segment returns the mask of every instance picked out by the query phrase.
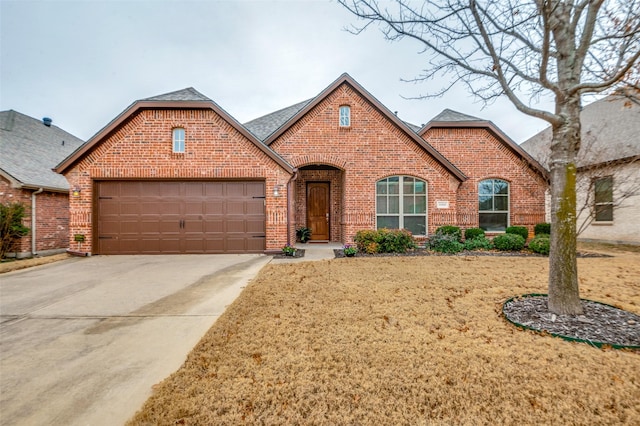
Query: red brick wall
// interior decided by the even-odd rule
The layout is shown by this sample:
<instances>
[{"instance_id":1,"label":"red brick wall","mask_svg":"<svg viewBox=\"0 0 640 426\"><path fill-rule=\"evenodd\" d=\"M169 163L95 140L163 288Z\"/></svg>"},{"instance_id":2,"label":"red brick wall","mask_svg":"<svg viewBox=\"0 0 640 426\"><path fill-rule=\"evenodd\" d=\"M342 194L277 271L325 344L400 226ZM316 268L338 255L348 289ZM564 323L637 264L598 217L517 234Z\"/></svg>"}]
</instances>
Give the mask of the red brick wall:
<instances>
[{"instance_id":1,"label":"red brick wall","mask_svg":"<svg viewBox=\"0 0 640 426\"><path fill-rule=\"evenodd\" d=\"M61 250L69 247L69 199L68 194L45 191L36 195L36 253L51 250ZM0 179L0 202L4 203L13 202L21 202L25 207L25 216L22 224L32 229L31 209L32 203L31 197L33 190L11 188L9 182L4 179ZM32 231L28 235L24 236L12 250L18 257L30 256L32 249Z\"/></svg>"},{"instance_id":2,"label":"red brick wall","mask_svg":"<svg viewBox=\"0 0 640 426\"><path fill-rule=\"evenodd\" d=\"M457 224L463 228L478 227L478 183L483 179L498 178L510 183L510 225L528 226L531 235L536 223L544 222L545 216L544 193L547 186L543 178L531 168L527 162L522 159L486 129L476 128L448 129L432 128L422 137L462 171L469 178L459 187L457 201Z\"/></svg>"},{"instance_id":3,"label":"red brick wall","mask_svg":"<svg viewBox=\"0 0 640 426\"><path fill-rule=\"evenodd\" d=\"M375 228L375 185L378 180L394 175L405 175L417 177L428 182L429 231L433 232L450 213L454 214L456 207L456 189L458 181L444 168L402 131L390 122L383 114L362 98L347 84L339 87L274 142L270 146L295 167L317 164L331 165L343 170L343 184L341 196L332 195L333 199L338 198L342 200L339 234L343 243L350 243L358 230ZM339 125L339 108L348 104L351 108L351 127L342 129ZM451 208L439 215L432 215L436 200L448 200ZM305 180L299 178L300 183L296 183L297 197L296 222L305 220L300 205L300 187ZM336 224L332 222L332 233Z\"/></svg>"},{"instance_id":4,"label":"red brick wall","mask_svg":"<svg viewBox=\"0 0 640 426\"><path fill-rule=\"evenodd\" d=\"M266 249L271 250L281 248L287 241L287 229L286 188L290 175L263 152L212 110L142 110L133 116L65 174L72 188L79 187L81 192L79 197L71 197L71 235L84 233L86 240L79 246L74 242L72 247L82 252L91 253L93 241L92 210L94 180L103 179L229 179L248 178L266 181ZM172 153L172 131L174 127L185 127L185 153L178 154ZM274 185L280 185L281 196L273 197Z\"/></svg>"}]
</instances>

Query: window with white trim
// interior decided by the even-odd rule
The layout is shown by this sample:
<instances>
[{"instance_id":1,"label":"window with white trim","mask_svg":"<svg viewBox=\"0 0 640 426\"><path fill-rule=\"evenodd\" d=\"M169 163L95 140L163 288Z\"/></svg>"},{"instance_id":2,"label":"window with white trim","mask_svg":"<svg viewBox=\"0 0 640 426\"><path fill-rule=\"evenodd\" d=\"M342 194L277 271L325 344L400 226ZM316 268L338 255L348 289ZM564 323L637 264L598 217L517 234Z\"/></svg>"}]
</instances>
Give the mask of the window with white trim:
<instances>
[{"instance_id":1,"label":"window with white trim","mask_svg":"<svg viewBox=\"0 0 640 426\"><path fill-rule=\"evenodd\" d=\"M339 121L340 127L350 127L350 107L345 105L344 106L340 106L339 111Z\"/></svg>"},{"instance_id":2,"label":"window with white trim","mask_svg":"<svg viewBox=\"0 0 640 426\"><path fill-rule=\"evenodd\" d=\"M598 178L594 180L594 199L595 203L594 214L594 218L595 222L613 222L613 176L608 176L606 177Z\"/></svg>"},{"instance_id":3,"label":"window with white trim","mask_svg":"<svg viewBox=\"0 0 640 426\"><path fill-rule=\"evenodd\" d=\"M377 229L387 228L392 229L406 229L414 235L427 235L427 183L419 179L406 176L393 176L380 180L376 184L376 225Z\"/></svg>"},{"instance_id":4,"label":"window with white trim","mask_svg":"<svg viewBox=\"0 0 640 426\"><path fill-rule=\"evenodd\" d=\"M509 183L500 179L488 179L480 182L478 187L479 201L479 227L488 232L504 232L509 225Z\"/></svg>"},{"instance_id":5,"label":"window with white trim","mask_svg":"<svg viewBox=\"0 0 640 426\"><path fill-rule=\"evenodd\" d=\"M172 133L173 145L173 153L185 153L185 129L179 127L173 129Z\"/></svg>"}]
</instances>

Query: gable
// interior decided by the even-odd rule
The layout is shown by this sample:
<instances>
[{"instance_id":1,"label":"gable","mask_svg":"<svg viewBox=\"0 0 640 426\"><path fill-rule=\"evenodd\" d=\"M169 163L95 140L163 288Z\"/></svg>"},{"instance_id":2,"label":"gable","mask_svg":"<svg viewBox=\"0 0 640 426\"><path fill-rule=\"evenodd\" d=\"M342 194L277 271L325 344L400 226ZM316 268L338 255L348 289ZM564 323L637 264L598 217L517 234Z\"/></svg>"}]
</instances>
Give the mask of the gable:
<instances>
[{"instance_id":1,"label":"gable","mask_svg":"<svg viewBox=\"0 0 640 426\"><path fill-rule=\"evenodd\" d=\"M405 139L410 140L416 149L425 153L449 174L459 181L465 180L465 175L423 139L411 128L383 105L347 74L344 74L312 100L305 104L287 121L270 134L264 141L265 145L272 146L276 151L281 152L276 141L282 140L284 136L299 129L302 122L322 113L323 108L327 115L324 119L329 127L321 131L315 138L326 139L329 128L335 137L340 131L357 132L370 132L369 137L375 137L371 130L375 125L382 124L390 132L399 132ZM338 129L338 121L334 117L336 96L339 102L357 102L361 108L373 121L367 123L365 119L359 121L354 112L354 124L347 129ZM327 111L327 105L331 105L331 110ZM309 156L315 153L309 150ZM337 128L338 133L332 132ZM316 149L323 149L319 145ZM365 143L361 138L360 143ZM376 119L372 118L375 113ZM338 99L342 96L342 100Z\"/></svg>"},{"instance_id":2,"label":"gable","mask_svg":"<svg viewBox=\"0 0 640 426\"><path fill-rule=\"evenodd\" d=\"M108 140L112 144L124 135L131 137L131 125L140 125L139 121L152 121L160 137L170 137L172 128L181 126L180 122L187 122L194 119L199 120L206 116L212 119L211 124L216 123L216 129L225 128L226 139L233 133L232 140L247 143L250 150L266 157L268 161L275 164L289 173L293 172L291 166L272 150L259 141L239 123L213 101L200 99L204 95L191 88L135 102L96 134L83 146L58 165L56 169L57 173L65 173L71 167L89 156L96 157L93 153L98 150L105 152L99 148ZM148 153L153 156L164 155L164 160L171 160L165 151ZM143 146L150 141L155 141L157 137L148 138L148 141L139 140ZM151 118L150 114L163 118L161 120ZM201 122L197 126L201 128L208 126ZM127 152L128 155L136 156L136 152ZM124 127L128 128L128 132L121 132ZM169 141L168 147L170 151L171 146ZM200 134L206 136L204 132Z\"/></svg>"},{"instance_id":3,"label":"gable","mask_svg":"<svg viewBox=\"0 0 640 426\"><path fill-rule=\"evenodd\" d=\"M449 110L445 110L424 126L419 133L422 137L433 145L458 167L464 168L463 164L472 161L481 165L483 156L492 156L491 150L502 150L508 153L546 181L549 179L547 170L536 160L491 122L462 114ZM497 143L491 146L482 144L482 139L490 138ZM452 137L443 137L445 131L453 133ZM478 144L471 146L477 140Z\"/></svg>"}]
</instances>

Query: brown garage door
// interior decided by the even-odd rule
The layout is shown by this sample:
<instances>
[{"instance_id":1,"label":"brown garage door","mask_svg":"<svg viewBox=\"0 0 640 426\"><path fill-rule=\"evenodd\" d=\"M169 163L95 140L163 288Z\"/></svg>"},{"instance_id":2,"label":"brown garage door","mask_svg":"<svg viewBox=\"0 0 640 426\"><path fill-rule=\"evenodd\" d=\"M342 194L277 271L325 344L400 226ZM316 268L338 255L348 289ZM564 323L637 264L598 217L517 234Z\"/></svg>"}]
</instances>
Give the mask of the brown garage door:
<instances>
[{"instance_id":1,"label":"brown garage door","mask_svg":"<svg viewBox=\"0 0 640 426\"><path fill-rule=\"evenodd\" d=\"M257 253L265 250L265 182L243 181L231 182L168 181L106 181L97 183L97 254L159 254L182 253Z\"/></svg>"}]
</instances>

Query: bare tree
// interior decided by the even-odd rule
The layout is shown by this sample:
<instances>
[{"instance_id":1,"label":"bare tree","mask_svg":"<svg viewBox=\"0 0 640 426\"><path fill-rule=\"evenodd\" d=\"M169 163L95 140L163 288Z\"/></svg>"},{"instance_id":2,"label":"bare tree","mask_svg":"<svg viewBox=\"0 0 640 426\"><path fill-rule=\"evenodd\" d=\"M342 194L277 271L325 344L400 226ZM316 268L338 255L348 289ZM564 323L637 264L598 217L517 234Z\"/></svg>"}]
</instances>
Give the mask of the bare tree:
<instances>
[{"instance_id":1,"label":"bare tree","mask_svg":"<svg viewBox=\"0 0 640 426\"><path fill-rule=\"evenodd\" d=\"M380 24L387 39L394 40L405 38L416 40L424 47L423 53L429 56L429 67L415 80L428 80L441 74L452 76L450 83L432 96L442 94L457 83L464 83L473 95L487 102L505 94L519 111L551 123L553 135L551 147L551 221L552 227L549 278L549 309L556 314L582 314L577 277L576 242L576 156L580 148L580 119L581 99L584 94L611 90L625 84L638 87L638 59L640 55L640 0L579 0L571 1L549 0L440 0L379 2L375 0L337 0L366 23L352 30L357 33L376 23ZM552 96L555 100L555 111L548 111L531 106L539 96Z\"/></svg>"}]
</instances>

